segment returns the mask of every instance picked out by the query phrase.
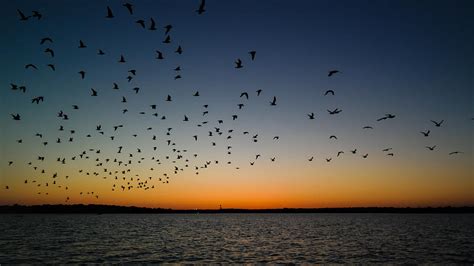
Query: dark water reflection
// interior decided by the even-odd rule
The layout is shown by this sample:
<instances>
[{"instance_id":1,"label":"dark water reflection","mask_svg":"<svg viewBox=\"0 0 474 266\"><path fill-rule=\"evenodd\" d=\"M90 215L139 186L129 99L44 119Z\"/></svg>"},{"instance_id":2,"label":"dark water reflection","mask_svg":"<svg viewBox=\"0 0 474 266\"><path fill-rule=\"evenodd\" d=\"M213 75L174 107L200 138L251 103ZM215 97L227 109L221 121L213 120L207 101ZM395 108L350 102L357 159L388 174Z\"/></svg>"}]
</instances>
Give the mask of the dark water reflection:
<instances>
[{"instance_id":1,"label":"dark water reflection","mask_svg":"<svg viewBox=\"0 0 474 266\"><path fill-rule=\"evenodd\" d=\"M470 214L111 214L97 215L77 214L65 215L43 214L11 215L0 215L0 263L94 263L107 262L118 263L141 262L151 263L164 262L198 263L225 262L241 263L246 262L306 263L380 263L384 262L405 263L474 263L474 215Z\"/></svg>"}]
</instances>

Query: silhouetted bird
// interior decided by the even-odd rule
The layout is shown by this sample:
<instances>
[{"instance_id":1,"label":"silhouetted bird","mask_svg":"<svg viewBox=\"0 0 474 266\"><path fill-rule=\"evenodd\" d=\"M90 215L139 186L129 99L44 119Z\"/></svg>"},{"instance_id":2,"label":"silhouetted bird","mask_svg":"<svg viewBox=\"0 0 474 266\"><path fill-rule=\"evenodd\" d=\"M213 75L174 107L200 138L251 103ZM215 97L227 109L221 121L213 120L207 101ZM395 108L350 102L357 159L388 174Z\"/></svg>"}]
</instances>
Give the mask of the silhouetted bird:
<instances>
[{"instance_id":1,"label":"silhouetted bird","mask_svg":"<svg viewBox=\"0 0 474 266\"><path fill-rule=\"evenodd\" d=\"M330 110L327 110L330 115L338 114L339 113L343 111L337 108L332 111Z\"/></svg>"},{"instance_id":2,"label":"silhouetted bird","mask_svg":"<svg viewBox=\"0 0 474 266\"><path fill-rule=\"evenodd\" d=\"M44 37L46 38L42 38L40 42L41 45L48 41L48 42L53 43L53 40L49 37Z\"/></svg>"},{"instance_id":3,"label":"silhouetted bird","mask_svg":"<svg viewBox=\"0 0 474 266\"><path fill-rule=\"evenodd\" d=\"M205 0L201 0L200 6L199 6L198 10L195 11L200 15L205 12Z\"/></svg>"},{"instance_id":4,"label":"silhouetted bird","mask_svg":"<svg viewBox=\"0 0 474 266\"><path fill-rule=\"evenodd\" d=\"M449 155L452 155L464 153L460 151L453 151L455 152L450 152Z\"/></svg>"},{"instance_id":5,"label":"silhouetted bird","mask_svg":"<svg viewBox=\"0 0 474 266\"><path fill-rule=\"evenodd\" d=\"M337 73L340 73L340 71L336 70L330 70L328 73L328 77L330 77Z\"/></svg>"},{"instance_id":6,"label":"silhouetted bird","mask_svg":"<svg viewBox=\"0 0 474 266\"><path fill-rule=\"evenodd\" d=\"M151 23L148 29L153 31L157 29L156 26L156 24L153 18L150 18L150 23Z\"/></svg>"},{"instance_id":7,"label":"silhouetted bird","mask_svg":"<svg viewBox=\"0 0 474 266\"><path fill-rule=\"evenodd\" d=\"M307 114L309 118L309 119L313 120L311 119L315 119L315 115L313 112L309 114Z\"/></svg>"},{"instance_id":8,"label":"silhouetted bird","mask_svg":"<svg viewBox=\"0 0 474 266\"><path fill-rule=\"evenodd\" d=\"M379 121L380 121L388 119L392 119L396 117L395 115L390 114L386 114L385 116L378 119L376 120Z\"/></svg>"},{"instance_id":9,"label":"silhouetted bird","mask_svg":"<svg viewBox=\"0 0 474 266\"><path fill-rule=\"evenodd\" d=\"M254 59L255 61L256 51L250 51L249 53L251 57L252 62Z\"/></svg>"},{"instance_id":10,"label":"silhouetted bird","mask_svg":"<svg viewBox=\"0 0 474 266\"><path fill-rule=\"evenodd\" d=\"M275 106L276 104L276 97L274 96L272 101L270 103L271 106Z\"/></svg>"},{"instance_id":11,"label":"silhouetted bird","mask_svg":"<svg viewBox=\"0 0 474 266\"><path fill-rule=\"evenodd\" d=\"M175 53L182 54L183 51L181 46L179 45L175 52Z\"/></svg>"},{"instance_id":12,"label":"silhouetted bird","mask_svg":"<svg viewBox=\"0 0 474 266\"><path fill-rule=\"evenodd\" d=\"M29 64L25 65L25 67L26 69L31 68L36 69L34 70L38 70L38 68L33 64Z\"/></svg>"},{"instance_id":13,"label":"silhouetted bird","mask_svg":"<svg viewBox=\"0 0 474 266\"><path fill-rule=\"evenodd\" d=\"M80 74L81 78L82 79L86 78L85 77L86 72L81 70L82 71L77 72Z\"/></svg>"},{"instance_id":14,"label":"silhouetted bird","mask_svg":"<svg viewBox=\"0 0 474 266\"><path fill-rule=\"evenodd\" d=\"M167 35L170 31L172 29L172 25L168 25L164 26L165 29L165 33L163 34Z\"/></svg>"},{"instance_id":15,"label":"silhouetted bird","mask_svg":"<svg viewBox=\"0 0 474 266\"><path fill-rule=\"evenodd\" d=\"M23 12L21 10L17 9L18 15L19 13L20 19L21 21L25 21L29 19L27 18L30 18L30 16L25 16Z\"/></svg>"},{"instance_id":16,"label":"silhouetted bird","mask_svg":"<svg viewBox=\"0 0 474 266\"><path fill-rule=\"evenodd\" d=\"M18 114L11 114L11 115L14 121L15 120L20 120L20 115Z\"/></svg>"},{"instance_id":17,"label":"silhouetted bird","mask_svg":"<svg viewBox=\"0 0 474 266\"><path fill-rule=\"evenodd\" d=\"M91 89L91 96L97 96L97 91L92 88Z\"/></svg>"},{"instance_id":18,"label":"silhouetted bird","mask_svg":"<svg viewBox=\"0 0 474 266\"><path fill-rule=\"evenodd\" d=\"M441 127L441 126L444 121L444 120L439 121L441 122L437 122L433 120L430 121L435 124L436 127Z\"/></svg>"},{"instance_id":19,"label":"silhouetted bird","mask_svg":"<svg viewBox=\"0 0 474 266\"><path fill-rule=\"evenodd\" d=\"M429 146L424 146L431 151L433 151L436 147L436 145L435 145L431 147Z\"/></svg>"},{"instance_id":20,"label":"silhouetted bird","mask_svg":"<svg viewBox=\"0 0 474 266\"><path fill-rule=\"evenodd\" d=\"M35 103L36 101L36 104L39 104L40 100L42 102L44 101L44 97L43 96L39 96L37 97L36 97L32 99L32 103Z\"/></svg>"},{"instance_id":21,"label":"silhouetted bird","mask_svg":"<svg viewBox=\"0 0 474 266\"><path fill-rule=\"evenodd\" d=\"M32 11L33 15L32 16L37 18L39 21L42 17L42 14L37 11Z\"/></svg>"},{"instance_id":22,"label":"silhouetted bird","mask_svg":"<svg viewBox=\"0 0 474 266\"><path fill-rule=\"evenodd\" d=\"M261 94L262 90L263 89L260 89L255 92L257 92L257 96L259 96Z\"/></svg>"},{"instance_id":23,"label":"silhouetted bird","mask_svg":"<svg viewBox=\"0 0 474 266\"><path fill-rule=\"evenodd\" d=\"M170 35L167 35L164 41L162 42L165 43L171 43L171 39Z\"/></svg>"},{"instance_id":24,"label":"silhouetted bird","mask_svg":"<svg viewBox=\"0 0 474 266\"><path fill-rule=\"evenodd\" d=\"M133 5L127 2L128 3L123 4L122 6L126 7L130 14L131 15L133 15Z\"/></svg>"},{"instance_id":25,"label":"silhouetted bird","mask_svg":"<svg viewBox=\"0 0 474 266\"><path fill-rule=\"evenodd\" d=\"M420 133L424 135L426 137L428 137L430 133L430 130L428 130L425 132L421 131Z\"/></svg>"},{"instance_id":26,"label":"silhouetted bird","mask_svg":"<svg viewBox=\"0 0 474 266\"><path fill-rule=\"evenodd\" d=\"M371 126L364 126L363 129L373 129L373 127Z\"/></svg>"},{"instance_id":27,"label":"silhouetted bird","mask_svg":"<svg viewBox=\"0 0 474 266\"><path fill-rule=\"evenodd\" d=\"M235 62L236 66L234 67L238 69L238 68L242 68L243 66L242 65L242 61L239 59L238 58Z\"/></svg>"},{"instance_id":28,"label":"silhouetted bird","mask_svg":"<svg viewBox=\"0 0 474 266\"><path fill-rule=\"evenodd\" d=\"M136 23L138 24L143 28L145 28L145 21L140 19L141 20L137 20Z\"/></svg>"},{"instance_id":29,"label":"silhouetted bird","mask_svg":"<svg viewBox=\"0 0 474 266\"><path fill-rule=\"evenodd\" d=\"M157 57L155 58L158 59L164 59L163 54L163 53L157 50L156 49L156 53L158 53Z\"/></svg>"},{"instance_id":30,"label":"silhouetted bird","mask_svg":"<svg viewBox=\"0 0 474 266\"><path fill-rule=\"evenodd\" d=\"M81 39L79 42L79 47L77 48L86 48L87 47Z\"/></svg>"},{"instance_id":31,"label":"silhouetted bird","mask_svg":"<svg viewBox=\"0 0 474 266\"><path fill-rule=\"evenodd\" d=\"M240 96L240 97L244 97L245 96L248 100L249 98L249 96L247 92L242 92Z\"/></svg>"},{"instance_id":32,"label":"silhouetted bird","mask_svg":"<svg viewBox=\"0 0 474 266\"><path fill-rule=\"evenodd\" d=\"M327 90L324 95L326 96L326 95L330 94L335 95L334 91L332 90Z\"/></svg>"},{"instance_id":33,"label":"silhouetted bird","mask_svg":"<svg viewBox=\"0 0 474 266\"><path fill-rule=\"evenodd\" d=\"M112 11L108 5L107 8L107 14L106 18L114 18L113 12Z\"/></svg>"},{"instance_id":34,"label":"silhouetted bird","mask_svg":"<svg viewBox=\"0 0 474 266\"><path fill-rule=\"evenodd\" d=\"M51 57L54 57L54 51L52 49L48 48L47 49L46 48L44 52L47 53L49 53Z\"/></svg>"}]
</instances>

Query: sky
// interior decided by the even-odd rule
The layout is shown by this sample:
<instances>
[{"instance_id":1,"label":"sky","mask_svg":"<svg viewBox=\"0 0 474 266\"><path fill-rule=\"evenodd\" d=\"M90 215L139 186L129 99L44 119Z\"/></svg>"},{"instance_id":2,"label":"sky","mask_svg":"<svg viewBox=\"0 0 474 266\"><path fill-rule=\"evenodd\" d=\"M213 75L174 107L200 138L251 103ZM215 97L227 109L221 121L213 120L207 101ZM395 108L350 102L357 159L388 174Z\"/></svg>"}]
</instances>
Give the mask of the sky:
<instances>
[{"instance_id":1,"label":"sky","mask_svg":"<svg viewBox=\"0 0 474 266\"><path fill-rule=\"evenodd\" d=\"M474 4L469 1L206 1L204 14L196 13L201 1L131 1L135 12L131 16L121 1L7 1L1 10L0 74L0 204L93 203L186 209L197 208L250 208L382 206L457 206L474 204L473 146ZM136 21L142 18L149 28L151 17L156 21L157 30L142 29ZM34 9L44 16L21 21L17 9L30 16ZM173 25L169 34L172 43L165 43L164 25ZM11 89L11 84L28 87L25 93ZM30 99L43 95L45 101L35 104ZM54 42L39 44L43 37L50 37ZM395 118L376 121L387 114L394 114ZM57 115L61 110L69 116L67 121ZM337 108L343 111L333 116L327 112ZM234 62L239 58L244 68L237 69ZM108 5L115 18L106 18ZM47 48L54 50L54 58L43 51ZM21 114L21 121L13 120L11 114ZM156 59L158 49L163 53L164 60ZM98 92L98 97L91 97L91 87ZM78 49L80 39L88 48ZM31 62L38 70L24 68ZM341 71L328 78L329 70ZM175 53L178 46L182 46L183 54ZM248 51L257 51L252 61ZM87 73L83 80L78 73L82 70ZM431 120L444 122L438 128ZM428 130L430 134L425 138L420 132ZM327 90L334 90L334 95L324 95ZM248 91L249 99L239 96ZM437 145L432 152L425 147ZM55 64L55 72L46 65ZM106 55L96 55L100 48ZM126 71L136 69L136 76ZM276 106L269 105L275 96ZM126 63L118 62L122 54ZM168 94L173 101L165 101Z\"/></svg>"}]
</instances>

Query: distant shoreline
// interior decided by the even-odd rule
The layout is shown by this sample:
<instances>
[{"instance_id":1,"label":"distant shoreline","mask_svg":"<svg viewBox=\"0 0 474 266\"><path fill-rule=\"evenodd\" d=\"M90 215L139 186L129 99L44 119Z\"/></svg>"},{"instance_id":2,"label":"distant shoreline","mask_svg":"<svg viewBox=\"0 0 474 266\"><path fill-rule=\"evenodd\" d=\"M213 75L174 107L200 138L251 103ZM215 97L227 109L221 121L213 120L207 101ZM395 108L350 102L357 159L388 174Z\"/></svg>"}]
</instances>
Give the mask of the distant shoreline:
<instances>
[{"instance_id":1,"label":"distant shoreline","mask_svg":"<svg viewBox=\"0 0 474 266\"><path fill-rule=\"evenodd\" d=\"M29 206L23 205L6 205L0 206L0 214L15 213L66 213L70 214L77 213L105 214L120 213L133 213L142 214L146 213L177 214L184 214L197 213L208 214L231 213L474 213L474 206L452 207L418 207L414 208L410 207L352 207L330 208L287 208L265 209L236 209L232 208L226 209L186 209L182 210L161 208L154 208L127 206L105 205L97 205L93 204L89 205L78 204L70 205L33 205Z\"/></svg>"}]
</instances>

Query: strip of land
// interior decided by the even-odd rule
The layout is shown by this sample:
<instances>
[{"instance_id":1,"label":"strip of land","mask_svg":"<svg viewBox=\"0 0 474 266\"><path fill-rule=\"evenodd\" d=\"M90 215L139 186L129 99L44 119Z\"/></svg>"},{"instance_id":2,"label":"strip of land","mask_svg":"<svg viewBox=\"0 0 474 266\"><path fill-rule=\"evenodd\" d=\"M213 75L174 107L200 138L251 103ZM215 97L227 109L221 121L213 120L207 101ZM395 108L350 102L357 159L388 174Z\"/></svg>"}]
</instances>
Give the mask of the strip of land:
<instances>
[{"instance_id":1,"label":"strip of land","mask_svg":"<svg viewBox=\"0 0 474 266\"><path fill-rule=\"evenodd\" d=\"M183 210L160 208L152 208L129 206L103 205L85 205L81 204L67 205L58 204L60 205L33 205L29 206L23 205L8 205L0 206L0 213L90 213L98 214L115 213L150 213L173 214L202 213L202 214L211 213L217 214L222 213L474 213L474 206L452 207L426 207L414 208L406 207L402 208L396 207L360 207L326 208L290 208L268 209L189 209Z\"/></svg>"}]
</instances>

